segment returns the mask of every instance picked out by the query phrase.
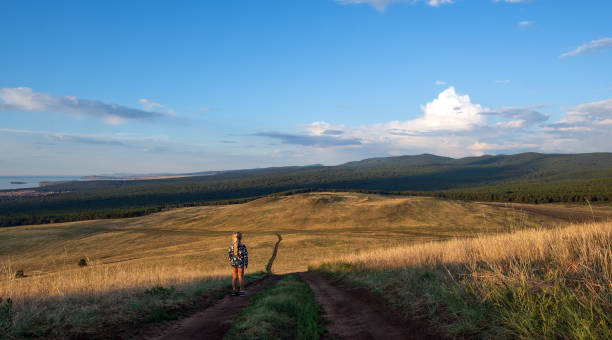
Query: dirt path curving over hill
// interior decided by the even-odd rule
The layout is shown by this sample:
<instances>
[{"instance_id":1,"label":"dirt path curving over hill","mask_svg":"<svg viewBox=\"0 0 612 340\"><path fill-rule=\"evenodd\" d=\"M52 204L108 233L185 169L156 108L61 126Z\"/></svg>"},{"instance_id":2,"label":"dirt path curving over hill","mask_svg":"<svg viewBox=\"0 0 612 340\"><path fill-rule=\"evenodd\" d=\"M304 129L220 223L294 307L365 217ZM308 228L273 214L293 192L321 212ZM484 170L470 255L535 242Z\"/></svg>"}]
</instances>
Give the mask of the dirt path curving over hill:
<instances>
[{"instance_id":1,"label":"dirt path curving over hill","mask_svg":"<svg viewBox=\"0 0 612 340\"><path fill-rule=\"evenodd\" d=\"M395 309L381 297L376 295L364 288L349 286L329 279L322 274L315 272L305 272L299 274L312 288L318 301L322 306L325 312L324 316L328 321L327 327L331 337L339 339L383 339L387 340L396 339L440 339L440 337L428 334L424 325L418 322L410 322L401 318Z\"/></svg>"},{"instance_id":2,"label":"dirt path curving over hill","mask_svg":"<svg viewBox=\"0 0 612 340\"><path fill-rule=\"evenodd\" d=\"M278 238L278 239L274 247L273 253L266 266L266 272L270 274L272 274L272 266L277 255L279 246L281 241L282 241L282 236L278 233L276 233L276 235Z\"/></svg>"}]
</instances>

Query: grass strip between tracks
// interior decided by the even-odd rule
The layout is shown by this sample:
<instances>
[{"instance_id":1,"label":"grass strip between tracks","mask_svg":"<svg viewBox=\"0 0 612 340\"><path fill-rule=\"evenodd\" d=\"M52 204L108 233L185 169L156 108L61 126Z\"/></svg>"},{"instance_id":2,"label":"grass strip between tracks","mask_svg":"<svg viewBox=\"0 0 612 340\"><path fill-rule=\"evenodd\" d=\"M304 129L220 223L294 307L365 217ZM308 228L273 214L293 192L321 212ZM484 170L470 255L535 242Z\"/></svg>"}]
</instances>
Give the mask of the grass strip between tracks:
<instances>
[{"instance_id":1,"label":"grass strip between tracks","mask_svg":"<svg viewBox=\"0 0 612 340\"><path fill-rule=\"evenodd\" d=\"M228 340L235 339L319 339L324 332L323 321L321 317L321 308L315 299L314 294L309 285L296 274L290 274L283 277L273 286L261 292L252 298L248 307L236 319L232 328L224 338Z\"/></svg>"}]
</instances>

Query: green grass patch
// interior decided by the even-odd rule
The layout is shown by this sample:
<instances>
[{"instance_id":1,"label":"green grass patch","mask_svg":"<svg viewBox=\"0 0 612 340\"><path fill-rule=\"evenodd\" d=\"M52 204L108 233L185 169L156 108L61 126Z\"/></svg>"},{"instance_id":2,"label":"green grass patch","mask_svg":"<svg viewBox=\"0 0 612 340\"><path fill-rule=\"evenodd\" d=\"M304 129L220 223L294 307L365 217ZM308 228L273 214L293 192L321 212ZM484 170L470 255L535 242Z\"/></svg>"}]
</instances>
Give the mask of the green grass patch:
<instances>
[{"instance_id":1,"label":"green grass patch","mask_svg":"<svg viewBox=\"0 0 612 340\"><path fill-rule=\"evenodd\" d=\"M252 298L249 305L240 315L234 323L233 327L223 339L229 340L234 339L318 339L322 336L324 329L320 313L320 305L316 302L314 294L308 284L295 274L290 274L282 277L274 286L261 292Z\"/></svg>"}]
</instances>

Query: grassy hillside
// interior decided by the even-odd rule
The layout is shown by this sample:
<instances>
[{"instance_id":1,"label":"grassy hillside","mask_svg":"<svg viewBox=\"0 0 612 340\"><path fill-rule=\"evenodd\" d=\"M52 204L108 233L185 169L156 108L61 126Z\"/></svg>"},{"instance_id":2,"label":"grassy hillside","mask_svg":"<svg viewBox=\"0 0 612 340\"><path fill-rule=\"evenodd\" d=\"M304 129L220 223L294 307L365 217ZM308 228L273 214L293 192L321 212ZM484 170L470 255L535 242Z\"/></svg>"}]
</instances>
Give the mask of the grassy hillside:
<instances>
[{"instance_id":1,"label":"grassy hillside","mask_svg":"<svg viewBox=\"0 0 612 340\"><path fill-rule=\"evenodd\" d=\"M207 293L228 286L226 251L233 230L242 230L250 255L248 274L263 270L271 256L278 232L283 236L272 270L278 274L306 270L309 264L375 249L433 241L470 238L479 235L534 228L547 228L571 219L566 216L590 214L590 209L571 206L540 207L531 211L522 206L489 206L481 204L424 197L394 197L356 193L308 193L296 195L263 198L242 204L215 206L186 207L140 217L0 228L0 299L10 297L13 301L10 323L13 331L22 334L29 329L39 331L42 336L51 334L46 332L79 332L86 334L99 331L99 325L135 322L139 320L174 317L169 311L185 305ZM594 207L593 216L612 216L612 208ZM83 258L89 264L83 268L77 265ZM16 278L17 270L22 270L26 277Z\"/></svg>"},{"instance_id":2,"label":"grassy hillside","mask_svg":"<svg viewBox=\"0 0 612 340\"><path fill-rule=\"evenodd\" d=\"M0 196L0 226L46 223L88 219L137 216L173 207L232 202L240 203L250 199L289 190L350 190L444 197L455 199L505 201L534 203L549 202L581 202L588 201L607 202L612 201L612 153L603 153L564 155L527 153L507 156L488 156L454 159L429 155L378 158L329 167L319 166L276 168L226 172L213 175L154 180L69 182L41 187L36 190L48 196L18 198Z\"/></svg>"},{"instance_id":3,"label":"grassy hillside","mask_svg":"<svg viewBox=\"0 0 612 340\"><path fill-rule=\"evenodd\" d=\"M554 224L557 220L503 207L491 207L472 203L445 201L429 198L405 197L395 198L354 193L312 193L298 195L266 198L243 204L182 208L136 218L100 220L3 228L0 233L0 297L13 299L11 323L15 332L71 327L85 333L96 331L96 322L117 323L156 317L145 312L155 306L162 312L186 303L206 292L223 286L228 273L226 251L232 230L242 230L250 255L249 274L264 269L277 239L275 232L283 236L272 271L284 273L306 270L309 263L357 251L424 241L449 239L455 237L470 237L477 233L493 233L506 230ZM163 286L159 296L146 295L145 290ZM78 267L79 259L86 259L88 266ZM17 270L22 270L26 277L15 278Z\"/></svg>"},{"instance_id":4,"label":"grassy hillside","mask_svg":"<svg viewBox=\"0 0 612 340\"><path fill-rule=\"evenodd\" d=\"M389 248L344 255L336 259L313 265L313 269L323 270L343 279L369 288L384 295L389 301L403 310L407 315L425 320L434 328L452 337L482 338L561 339L610 339L612 335L612 264L609 259L612 248L612 222L604 222L596 224L579 224L559 229L526 231L467 239Z\"/></svg>"},{"instance_id":5,"label":"grassy hillside","mask_svg":"<svg viewBox=\"0 0 612 340\"><path fill-rule=\"evenodd\" d=\"M490 207L478 204L421 197L392 197L354 193L308 193L298 195L263 198L243 204L181 208L135 218L99 220L3 228L0 232L0 251L3 263L9 260L12 269L22 269L30 275L77 269L76 264L83 257L96 264L106 264L148 261L156 264L174 261L174 267L181 261L193 262L209 271L219 267L224 268L225 262L216 263L229 242L229 232L236 230L243 231L253 252L253 270L262 270L271 253L276 237L274 233L279 232L283 235L280 252L290 252L297 247L302 258L285 261L280 255L274 271L289 272L306 268L309 261L317 256L324 257L347 245L354 249L366 248L391 243L395 244L420 240L437 240L480 233L496 232L528 226L552 225L557 219L503 207Z\"/></svg>"}]
</instances>

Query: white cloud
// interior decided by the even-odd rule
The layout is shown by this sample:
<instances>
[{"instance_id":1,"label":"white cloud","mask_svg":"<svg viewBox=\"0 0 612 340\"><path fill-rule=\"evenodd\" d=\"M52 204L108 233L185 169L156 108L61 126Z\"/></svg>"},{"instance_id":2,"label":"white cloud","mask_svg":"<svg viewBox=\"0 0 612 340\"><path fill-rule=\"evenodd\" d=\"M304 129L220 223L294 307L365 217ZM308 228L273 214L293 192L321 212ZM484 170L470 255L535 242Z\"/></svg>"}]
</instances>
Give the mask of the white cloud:
<instances>
[{"instance_id":1,"label":"white cloud","mask_svg":"<svg viewBox=\"0 0 612 340\"><path fill-rule=\"evenodd\" d=\"M124 123L125 121L125 119L119 116L115 115L109 115L103 120L106 122L111 125L120 125Z\"/></svg>"},{"instance_id":2,"label":"white cloud","mask_svg":"<svg viewBox=\"0 0 612 340\"><path fill-rule=\"evenodd\" d=\"M559 56L559 58L563 58L571 56L574 56L586 53L590 53L597 52L609 47L612 47L612 38L606 36L605 38L594 40L584 44L569 52L564 53Z\"/></svg>"},{"instance_id":3,"label":"white cloud","mask_svg":"<svg viewBox=\"0 0 612 340\"><path fill-rule=\"evenodd\" d=\"M567 110L567 117L560 122L575 125L589 125L593 124L600 125L605 125L605 122L612 118L612 99L578 105Z\"/></svg>"},{"instance_id":4,"label":"white cloud","mask_svg":"<svg viewBox=\"0 0 612 340\"><path fill-rule=\"evenodd\" d=\"M0 133L6 133L26 135L37 136L43 139L45 144L52 144L56 142L85 144L96 145L121 146L128 146L127 142L140 141L146 141L141 138L137 139L133 138L116 136L112 135L88 134L61 133L46 131L10 129L6 129L0 128Z\"/></svg>"},{"instance_id":5,"label":"white cloud","mask_svg":"<svg viewBox=\"0 0 612 340\"><path fill-rule=\"evenodd\" d=\"M515 3L523 3L530 2L533 0L494 0L494 2L498 2Z\"/></svg>"},{"instance_id":6,"label":"white cloud","mask_svg":"<svg viewBox=\"0 0 612 340\"><path fill-rule=\"evenodd\" d=\"M282 144L306 148L317 157L334 160L351 160L376 156L427 153L458 157L488 153L512 153L529 151L546 152L584 152L609 151L609 128L612 124L612 99L580 105L567 109L562 119L549 124L550 116L541 111L544 107L540 106L516 107L503 107L492 110L472 101L468 95L457 93L454 87L449 87L431 101L421 106L422 115L414 119L393 121L361 126L334 125L324 121L318 121L304 125L294 134L266 134L267 137L276 139Z\"/></svg>"},{"instance_id":7,"label":"white cloud","mask_svg":"<svg viewBox=\"0 0 612 340\"><path fill-rule=\"evenodd\" d=\"M336 2L343 5L354 4L367 4L375 8L381 12L385 11L388 6L393 3L402 2L415 3L419 2L423 2L430 6L434 7L438 7L445 4L453 4L456 0L333 0ZM532 1L530 0L492 0L495 2L518 3L524 3ZM524 27L530 26L533 22L531 21L524 21L520 23L519 22L519 26Z\"/></svg>"},{"instance_id":8,"label":"white cloud","mask_svg":"<svg viewBox=\"0 0 612 340\"><path fill-rule=\"evenodd\" d=\"M151 100L144 98L140 99L139 98L139 103L141 103L145 109L149 111L157 107L161 108L165 108L165 106L161 104Z\"/></svg>"},{"instance_id":9,"label":"white cloud","mask_svg":"<svg viewBox=\"0 0 612 340\"><path fill-rule=\"evenodd\" d=\"M375 8L381 12L385 11L388 6L393 3L400 2L409 2L413 3L418 2L424 2L433 7L438 7L444 4L450 4L454 2L454 0L333 0L336 2L343 5L354 4L367 4Z\"/></svg>"},{"instance_id":10,"label":"white cloud","mask_svg":"<svg viewBox=\"0 0 612 340\"><path fill-rule=\"evenodd\" d=\"M518 23L518 27L521 28L528 28L532 26L534 22L532 21L521 21Z\"/></svg>"},{"instance_id":11,"label":"white cloud","mask_svg":"<svg viewBox=\"0 0 612 340\"><path fill-rule=\"evenodd\" d=\"M302 128L302 132L313 135L320 135L329 130L342 131L342 134L338 134L338 138L350 138L357 137L362 139L366 142L372 142L383 139L411 136L425 135L431 133L468 131L484 124L488 116L492 115L491 111L478 104L472 103L469 95L458 94L453 85L439 94L437 98L422 106L423 116L414 119L403 121L394 121L386 123L375 124L367 127L353 128L342 125L333 126L326 122L314 122ZM377 133L370 134L373 130Z\"/></svg>"},{"instance_id":12,"label":"white cloud","mask_svg":"<svg viewBox=\"0 0 612 340\"><path fill-rule=\"evenodd\" d=\"M447 83L448 82L438 80L434 82L436 83L434 84L439 85L446 85Z\"/></svg>"},{"instance_id":13,"label":"white cloud","mask_svg":"<svg viewBox=\"0 0 612 340\"><path fill-rule=\"evenodd\" d=\"M492 115L488 109L472 102L468 95L460 94L451 86L439 94L436 98L422 106L422 116L414 119L402 121L395 121L358 127L335 125L321 121L302 126L295 138L306 135L311 136L325 137L325 145L319 143L318 147L334 146L336 148L349 148L355 152L360 149L366 152L381 152L389 154L398 154L410 152L409 150L418 150L443 154L452 154L465 153L468 145L472 144L474 140L466 141L466 137L460 135L482 127L486 127L486 120ZM287 143L287 136L281 136L277 138L283 143ZM337 143L331 143L332 138L337 140ZM335 132L330 135L329 131Z\"/></svg>"},{"instance_id":14,"label":"white cloud","mask_svg":"<svg viewBox=\"0 0 612 340\"><path fill-rule=\"evenodd\" d=\"M538 105L533 107L503 107L497 110L481 113L484 115L506 119L510 119L510 121L498 123L494 124L497 126L516 127L523 127L530 126L547 121L549 116L536 110L540 108Z\"/></svg>"},{"instance_id":15,"label":"white cloud","mask_svg":"<svg viewBox=\"0 0 612 340\"><path fill-rule=\"evenodd\" d=\"M0 89L0 110L27 112L48 112L65 113L80 116L91 116L100 118L110 124L120 124L129 119L147 119L165 116L164 113L141 110L94 100L81 99L71 96L67 96L59 97L44 93L34 92L31 88L25 87L18 87L14 88L4 88Z\"/></svg>"},{"instance_id":16,"label":"white cloud","mask_svg":"<svg viewBox=\"0 0 612 340\"><path fill-rule=\"evenodd\" d=\"M388 5L394 2L399 1L397 0L334 0L338 3L343 4L341 5L354 4L360 4L364 3L369 5L375 8L379 11L384 11Z\"/></svg>"},{"instance_id":17,"label":"white cloud","mask_svg":"<svg viewBox=\"0 0 612 340\"><path fill-rule=\"evenodd\" d=\"M454 130L460 130L469 129L475 125L481 124L483 120L480 113L484 111L484 108L478 104L472 104L469 95L461 95L456 93L455 88L452 86L439 94L437 98L421 107L425 116L401 124L406 130L415 131Z\"/></svg>"},{"instance_id":18,"label":"white cloud","mask_svg":"<svg viewBox=\"0 0 612 340\"><path fill-rule=\"evenodd\" d=\"M448 4L453 3L453 0L430 0L426 2L431 6L437 7L440 5L444 4Z\"/></svg>"}]
</instances>

